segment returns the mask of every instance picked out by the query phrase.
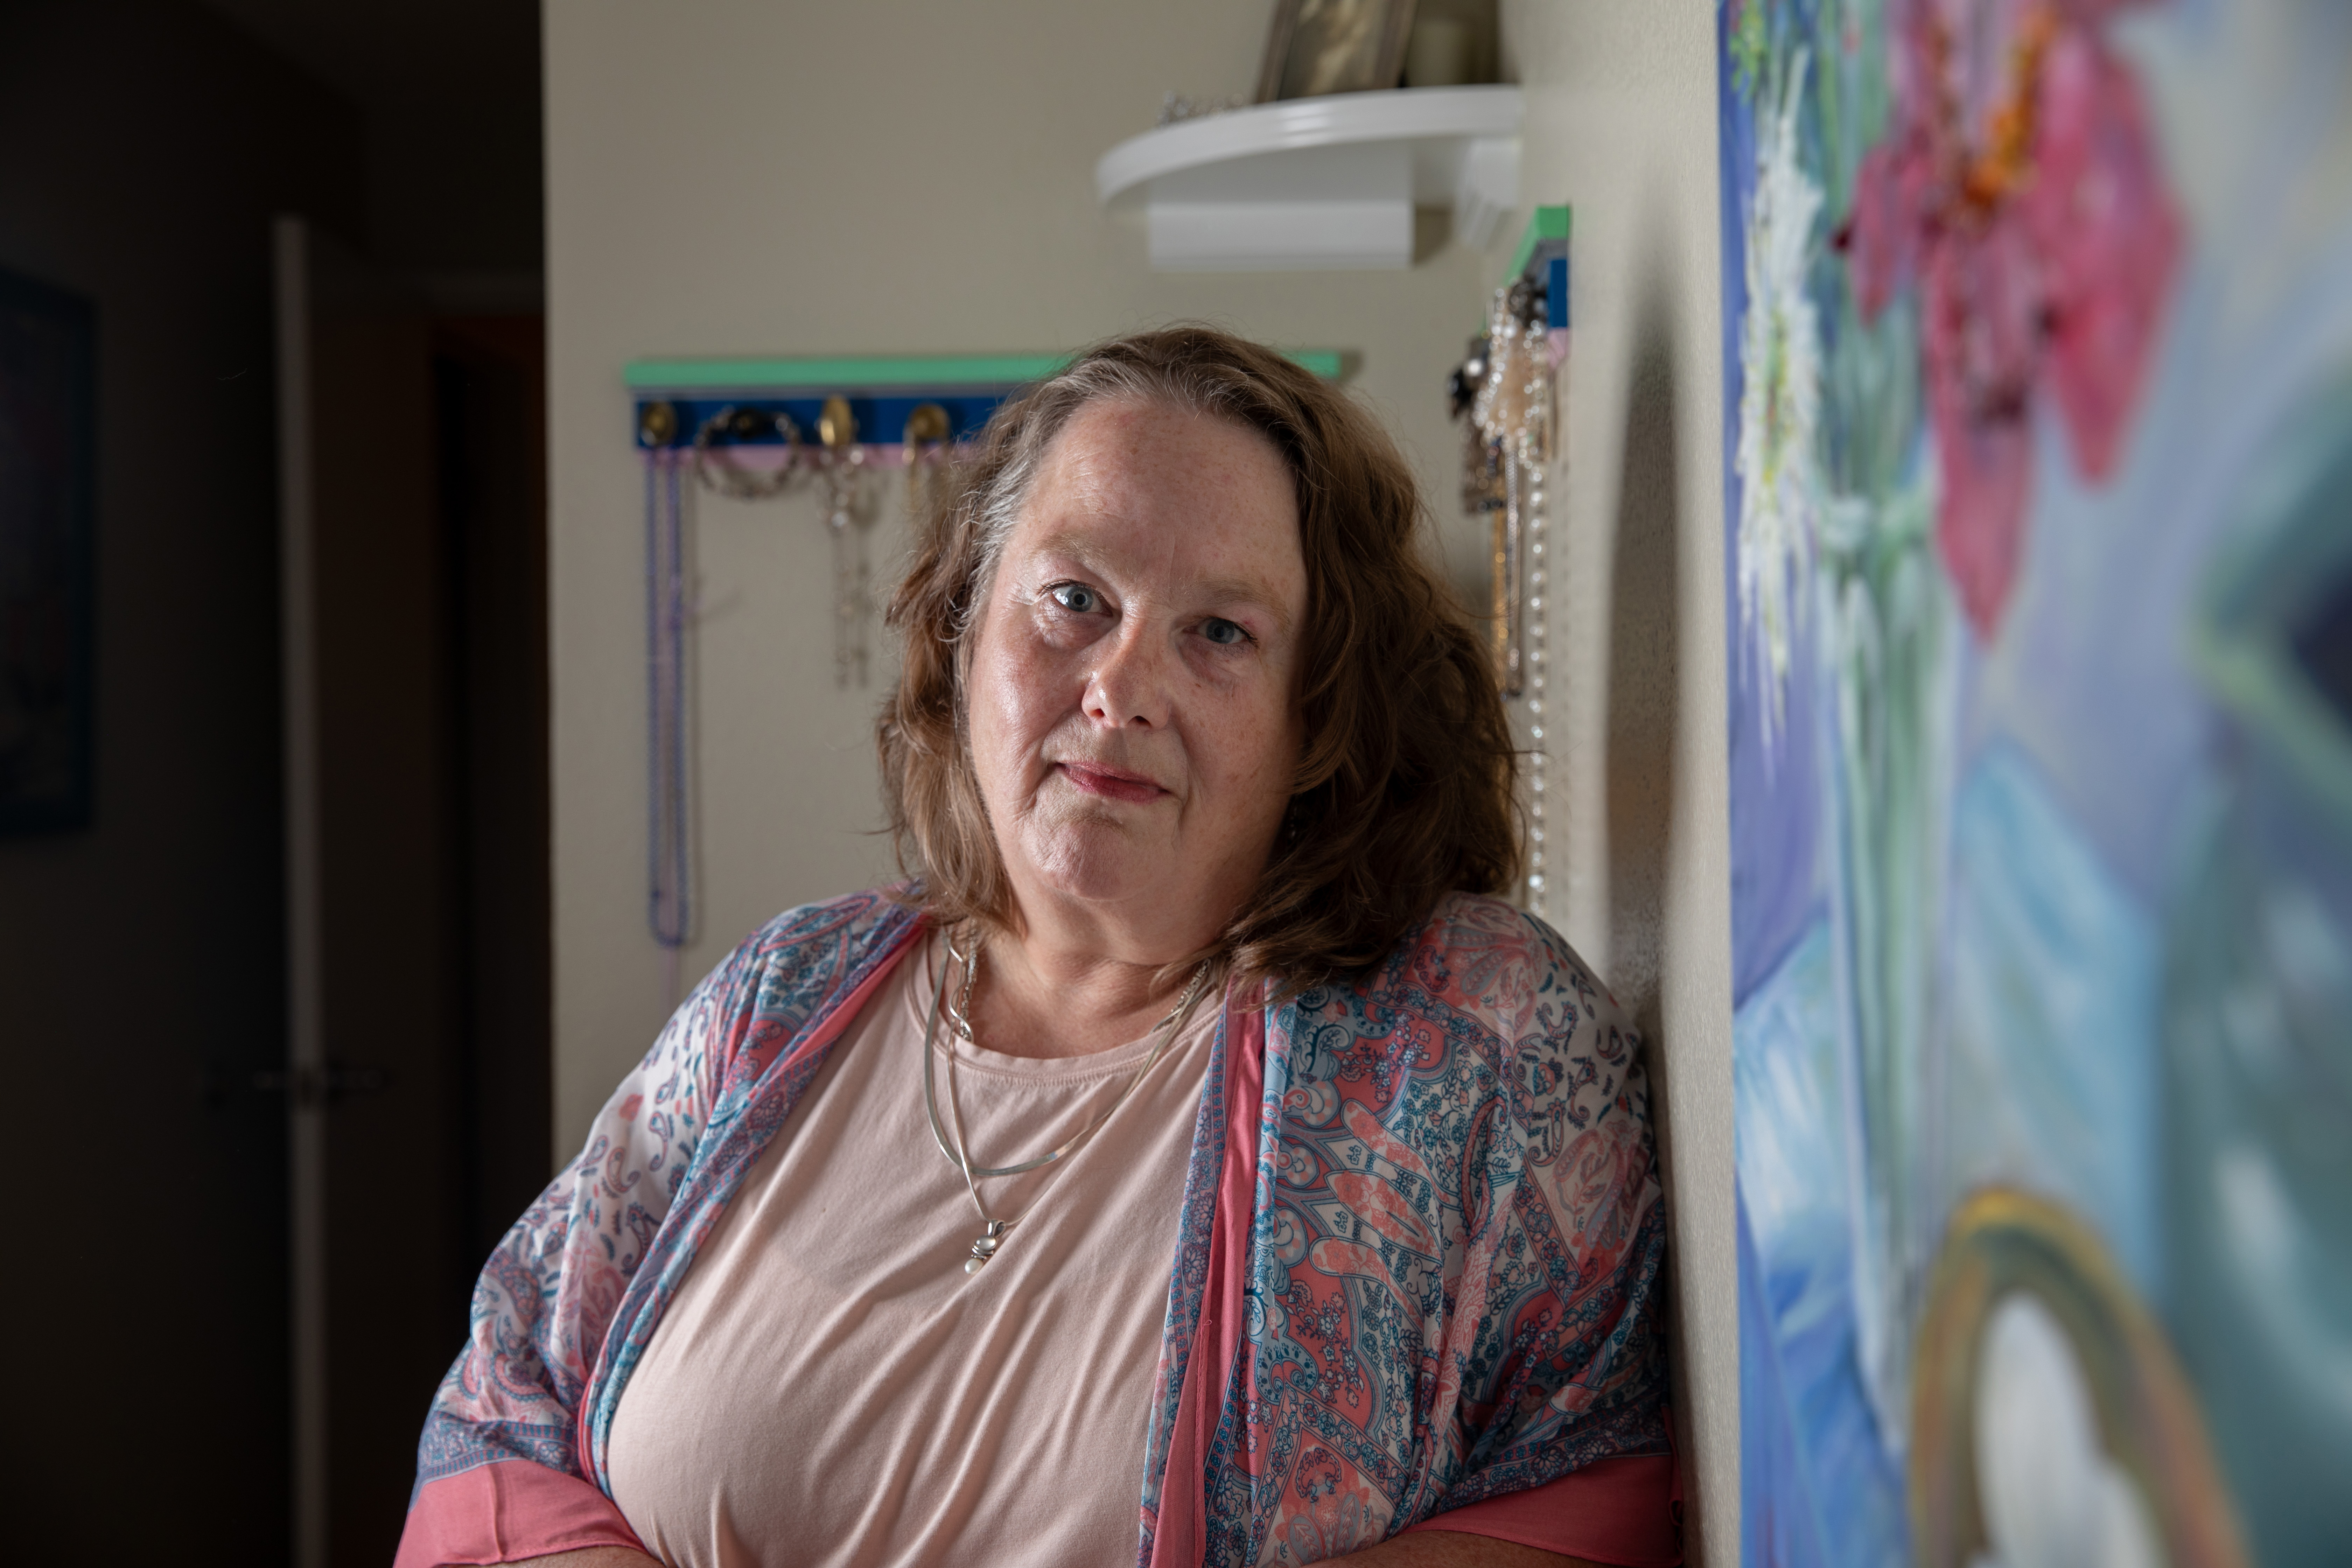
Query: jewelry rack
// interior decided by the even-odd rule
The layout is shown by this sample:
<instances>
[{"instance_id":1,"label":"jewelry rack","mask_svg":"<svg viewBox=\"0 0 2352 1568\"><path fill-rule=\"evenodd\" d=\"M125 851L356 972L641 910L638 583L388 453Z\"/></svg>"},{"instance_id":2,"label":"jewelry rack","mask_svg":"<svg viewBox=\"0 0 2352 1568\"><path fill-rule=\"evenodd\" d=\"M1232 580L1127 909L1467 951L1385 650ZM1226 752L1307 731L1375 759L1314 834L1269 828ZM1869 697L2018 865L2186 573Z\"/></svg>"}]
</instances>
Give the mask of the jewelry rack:
<instances>
[{"instance_id":1,"label":"jewelry rack","mask_svg":"<svg viewBox=\"0 0 2352 1568\"><path fill-rule=\"evenodd\" d=\"M1537 206L1505 273L1505 282L1524 279L1543 289L1546 306L1545 326L1550 334L1564 334L1570 330L1570 243L1573 210L1567 205ZM1555 364L1565 353L1565 341L1555 341Z\"/></svg>"},{"instance_id":2,"label":"jewelry rack","mask_svg":"<svg viewBox=\"0 0 2352 1568\"><path fill-rule=\"evenodd\" d=\"M961 444L977 433L1005 396L1061 369L1072 357L1066 354L733 359L647 359L628 363L623 376L633 400L635 442L644 450L690 447L708 421L725 409L785 416L802 431L814 431L830 399L845 400L864 446L890 450L919 406L937 404L947 415L950 442ZM1292 361L1328 380L1342 374L1342 355L1335 351L1306 350L1290 353ZM756 447L785 445L788 439L771 425L734 438L730 444Z\"/></svg>"},{"instance_id":3,"label":"jewelry rack","mask_svg":"<svg viewBox=\"0 0 2352 1568\"><path fill-rule=\"evenodd\" d=\"M1453 413L1465 426L1465 510L1489 518L1492 531L1492 635L1496 678L1506 700L1523 700L1527 731L1528 834L1525 888L1526 906L1539 918L1546 914L1549 879L1547 867L1549 559L1548 490L1558 446L1557 378L1570 348L1570 207L1537 206L1501 283L1492 294L1483 329L1449 380Z\"/></svg>"}]
</instances>

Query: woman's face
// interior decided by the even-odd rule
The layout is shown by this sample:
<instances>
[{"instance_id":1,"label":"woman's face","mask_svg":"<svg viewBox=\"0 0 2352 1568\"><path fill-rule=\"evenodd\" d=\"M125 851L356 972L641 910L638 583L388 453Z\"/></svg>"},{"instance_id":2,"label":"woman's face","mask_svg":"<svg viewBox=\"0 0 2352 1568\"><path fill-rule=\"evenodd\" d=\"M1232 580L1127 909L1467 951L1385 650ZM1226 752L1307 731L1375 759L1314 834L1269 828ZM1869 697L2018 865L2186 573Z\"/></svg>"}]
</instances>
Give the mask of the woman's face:
<instances>
[{"instance_id":1,"label":"woman's face","mask_svg":"<svg viewBox=\"0 0 2352 1568\"><path fill-rule=\"evenodd\" d=\"M968 676L970 739L978 779L1024 918L1033 930L1049 904L1067 918L1119 928L1139 955L1165 960L1208 941L1231 915L1265 865L1285 812L1302 742L1295 692L1307 587L1291 477L1276 449L1257 434L1228 422L1154 403L1097 401L1078 410L1045 453L990 587Z\"/></svg>"}]
</instances>

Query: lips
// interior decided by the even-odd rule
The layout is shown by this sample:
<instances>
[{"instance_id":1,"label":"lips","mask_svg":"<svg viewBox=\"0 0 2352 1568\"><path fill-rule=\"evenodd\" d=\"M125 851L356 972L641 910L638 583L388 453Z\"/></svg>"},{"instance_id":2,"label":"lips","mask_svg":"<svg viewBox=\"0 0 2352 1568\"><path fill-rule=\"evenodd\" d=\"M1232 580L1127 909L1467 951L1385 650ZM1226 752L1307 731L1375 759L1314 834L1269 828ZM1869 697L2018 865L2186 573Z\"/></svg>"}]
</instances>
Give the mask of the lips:
<instances>
[{"instance_id":1,"label":"lips","mask_svg":"<svg viewBox=\"0 0 2352 1568\"><path fill-rule=\"evenodd\" d=\"M1064 777L1084 794L1131 803L1147 803L1166 793L1157 783L1143 775L1098 764L1066 761L1056 764Z\"/></svg>"}]
</instances>

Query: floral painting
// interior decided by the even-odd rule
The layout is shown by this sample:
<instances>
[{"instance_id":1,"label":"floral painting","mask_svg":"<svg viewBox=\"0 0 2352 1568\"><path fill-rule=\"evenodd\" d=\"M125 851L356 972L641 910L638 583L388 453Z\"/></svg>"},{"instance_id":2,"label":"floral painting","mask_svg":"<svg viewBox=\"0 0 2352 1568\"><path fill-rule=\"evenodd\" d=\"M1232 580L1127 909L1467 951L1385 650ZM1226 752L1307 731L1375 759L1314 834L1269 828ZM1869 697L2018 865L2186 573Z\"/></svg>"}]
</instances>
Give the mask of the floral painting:
<instances>
[{"instance_id":1,"label":"floral painting","mask_svg":"<svg viewBox=\"0 0 2352 1568\"><path fill-rule=\"evenodd\" d=\"M1744 1561L1752 1566L2333 1564L2352 1539L2352 10L2330 0L1720 0L1719 42Z\"/></svg>"}]
</instances>

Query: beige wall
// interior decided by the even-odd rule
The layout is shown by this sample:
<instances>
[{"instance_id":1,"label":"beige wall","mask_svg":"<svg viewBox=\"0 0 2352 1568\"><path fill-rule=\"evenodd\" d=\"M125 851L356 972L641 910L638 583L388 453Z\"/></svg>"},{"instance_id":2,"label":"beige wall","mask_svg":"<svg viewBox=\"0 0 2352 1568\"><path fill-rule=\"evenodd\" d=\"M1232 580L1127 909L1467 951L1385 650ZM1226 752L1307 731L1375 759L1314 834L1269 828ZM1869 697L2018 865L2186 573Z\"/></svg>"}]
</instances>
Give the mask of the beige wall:
<instances>
[{"instance_id":1,"label":"beige wall","mask_svg":"<svg viewBox=\"0 0 2352 1568\"><path fill-rule=\"evenodd\" d=\"M656 7L569 0L546 7L557 1147L566 1150L666 1011L663 963L646 929L641 494L619 370L637 355L1045 351L1178 317L1205 317L1272 342L1352 352L1351 385L1386 416L1423 472L1456 569L1471 576L1479 542L1452 504L1455 447L1440 386L1522 221L1507 218L1491 256L1436 242L1412 272L1163 276L1149 270L1139 219L1098 209L1089 177L1098 153L1152 122L1162 93L1242 94L1252 85L1269 0L1164 5L1051 0L790 7L752 0ZM1507 43L1530 91L1525 191L1576 205L1577 341L1568 382L1565 577L1553 615L1569 882L1552 917L1654 1029L1675 1221L1679 1396L1700 1479L1694 1541L1736 1555L1736 1371L1731 1292L1727 884L1724 792L1712 15L1695 0L1507 5ZM869 749L877 688L839 693L831 683L828 550L812 502L756 506L705 500L693 524L702 615L695 648L700 935L681 965L688 982L772 912L887 876ZM893 494L870 542L879 576L900 545Z\"/></svg>"},{"instance_id":2,"label":"beige wall","mask_svg":"<svg viewBox=\"0 0 2352 1568\"><path fill-rule=\"evenodd\" d=\"M1573 349L1566 385L1564 568L1550 626L1561 700L1552 751L1567 877L1551 918L1640 1017L1649 1037L1671 1207L1678 1416L1696 1503L1688 1518L1693 1563L1738 1561L1738 1377L1731 1143L1729 879L1724 686L1720 345L1713 7L1642 0L1507 0L1506 57L1528 96L1522 191L1529 200L1573 203Z\"/></svg>"}]
</instances>

